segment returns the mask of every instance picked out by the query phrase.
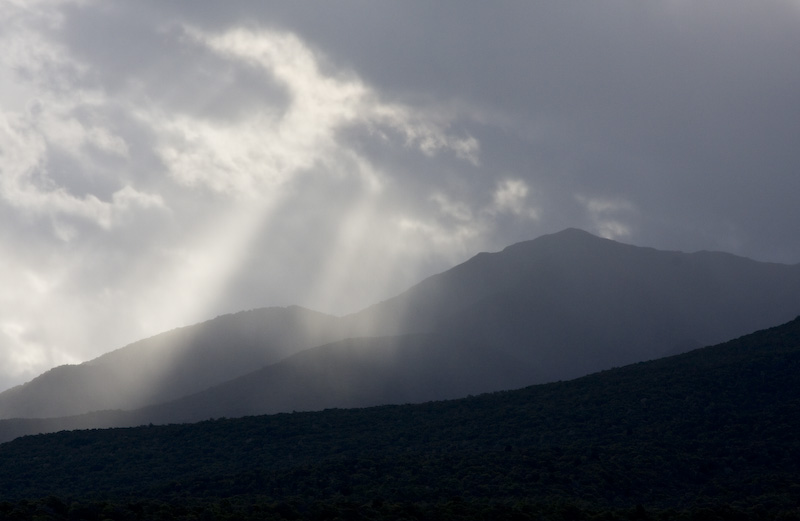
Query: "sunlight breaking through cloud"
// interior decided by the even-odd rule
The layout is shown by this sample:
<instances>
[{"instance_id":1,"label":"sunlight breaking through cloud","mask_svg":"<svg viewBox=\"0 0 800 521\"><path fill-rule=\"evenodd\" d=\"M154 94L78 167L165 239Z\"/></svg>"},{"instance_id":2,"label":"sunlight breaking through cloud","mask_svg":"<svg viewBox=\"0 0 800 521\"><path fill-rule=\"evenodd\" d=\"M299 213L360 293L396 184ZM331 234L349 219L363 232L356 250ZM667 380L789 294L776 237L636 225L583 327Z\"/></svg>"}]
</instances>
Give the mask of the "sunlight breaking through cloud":
<instances>
[{"instance_id":1,"label":"sunlight breaking through cloud","mask_svg":"<svg viewBox=\"0 0 800 521\"><path fill-rule=\"evenodd\" d=\"M213 34L185 26L176 43L220 58L233 70L251 68L286 91L287 98L268 99L237 117L221 120L207 117L202 110L167 110L140 81L129 84L130 98L112 96L101 84L93 84L88 66L28 24L4 39L18 65L0 72L13 78L22 102L17 108L0 107L0 200L36 227L39 220L49 225L56 240L73 248L61 251L60 277L69 284L41 284L52 279L51 262L36 262L27 268L49 295L45 305L16 283L5 288L36 315L59 316L58 307L73 298L72 316L63 314L46 325L31 322L24 314L4 313L17 321L4 332L4 353L28 353L9 362L19 369L5 371L1 378L19 378L64 358L61 350L76 350L76 342L90 346L89 354L115 346L96 342L108 338L131 340L218 314L234 280L264 252L258 250L264 232L281 234L285 227L304 229L306 238L322 242L302 245L305 266L280 266L283 250L278 250L274 261L285 274L274 272L268 286L308 269L307 280L294 288L296 301L325 310L352 310L415 280L414 259L429 241L418 234L398 234L397 213L403 206L386 187L398 173L377 164L341 137L344 130L359 129L382 145L431 158L444 153L473 166L479 164L477 140L466 134L460 137L450 133L448 116L384 100L353 73L334 73L320 66L318 54L291 32L235 29ZM80 312L117 330L115 335L97 336L77 331ZM313 212L286 210L309 199L323 201ZM108 251L92 251L88 245L95 240L110 242ZM160 163L144 163L143 146L148 146ZM340 193L340 201L324 199L331 188ZM77 294L80 279L95 289ZM55 16L48 24L58 26L61 20ZM330 231L318 229L321 218ZM114 231L119 241L103 236ZM50 248L45 240L35 248ZM259 302L269 304L269 294Z\"/></svg>"},{"instance_id":2,"label":"sunlight breaking through cloud","mask_svg":"<svg viewBox=\"0 0 800 521\"><path fill-rule=\"evenodd\" d=\"M734 248L733 253L781 262L797 262L798 182L798 125L797 10L791 4L707 4L587 5L576 11L531 2L499 7L477 3L453 19L446 4L326 4L312 15L299 3L126 0L5 0L0 3L0 225L0 321L10 325L0 344L0 386L31 376L58 360L83 360L140 338L225 313L266 306L299 304L323 312L346 313L388 297L475 254L568 227L580 227L604 236L686 251Z\"/></svg>"},{"instance_id":3,"label":"sunlight breaking through cloud","mask_svg":"<svg viewBox=\"0 0 800 521\"><path fill-rule=\"evenodd\" d=\"M392 225L383 206L392 197L383 190L387 173L341 141L339 134L344 128L361 126L391 142L392 131L401 135L405 147L415 147L427 157L450 149L458 159L477 165L478 142L473 137L456 138L446 132L442 124L408 106L382 102L379 95L351 73L332 76L322 73L316 54L294 35L280 32L237 29L220 34L207 34L188 27L186 33L192 41L198 42L227 58L261 69L286 89L289 99L287 106L275 106L254 113L226 126L187 116L153 125L163 130L165 137L160 152L172 176L187 186L200 186L236 197L258 198L268 205L292 198L292 184L303 178L322 176L338 179L354 178L363 185L351 189L347 197L352 199L344 213L336 214L337 230L319 272L313 276L316 286L304 296L312 305L328 309L341 307L342 295L360 293L354 287L370 286L364 295L381 294L381 287L393 276L393 268L408 258L402 244L393 244L385 228ZM245 230L256 230L260 221L269 218L263 212L249 213L248 225L225 227L226 255L234 260L254 238ZM369 281L352 273L358 262L366 264ZM236 263L229 260L231 273Z\"/></svg>"},{"instance_id":4,"label":"sunlight breaking through cloud","mask_svg":"<svg viewBox=\"0 0 800 521\"><path fill-rule=\"evenodd\" d=\"M260 188L271 189L287 181L296 173L316 168L325 168L335 175L342 175L342 164L349 166L351 162L342 160L353 151L344 148L337 135L345 127L360 125L386 138L388 129L401 133L407 146L414 146L428 156L449 149L458 157L477 165L478 143L473 137L458 138L450 135L428 115L418 114L410 107L380 101L378 94L351 73L332 76L322 73L315 53L293 34L266 30L256 31L236 29L220 34L208 34L190 27L185 29L187 37L229 58L263 70L288 90L289 106L259 110L244 120L225 127L196 118L187 117L158 122L168 137L159 151L173 174L180 181L190 185L201 183L214 190L247 193ZM354 173L364 176L367 182L379 187L381 174L370 168L358 168Z\"/></svg>"}]
</instances>

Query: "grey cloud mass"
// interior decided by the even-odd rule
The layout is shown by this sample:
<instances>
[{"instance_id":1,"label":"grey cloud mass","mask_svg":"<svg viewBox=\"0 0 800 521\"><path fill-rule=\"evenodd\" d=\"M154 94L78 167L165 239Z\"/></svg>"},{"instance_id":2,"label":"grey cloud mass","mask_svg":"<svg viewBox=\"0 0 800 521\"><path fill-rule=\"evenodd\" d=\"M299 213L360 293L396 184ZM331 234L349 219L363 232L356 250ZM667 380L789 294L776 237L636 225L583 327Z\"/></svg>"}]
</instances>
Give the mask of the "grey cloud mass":
<instances>
[{"instance_id":1,"label":"grey cloud mass","mask_svg":"<svg viewBox=\"0 0 800 521\"><path fill-rule=\"evenodd\" d=\"M630 243L685 251L722 250L766 261L800 263L800 171L800 30L800 3L732 1L591 2L340 2L323 4L190 1L9 0L0 5L0 286L0 389L20 383L57 364L80 362L148 335L229 312L263 306L297 304L341 315L393 295L417 280L476 254L572 226Z\"/></svg>"}]
</instances>

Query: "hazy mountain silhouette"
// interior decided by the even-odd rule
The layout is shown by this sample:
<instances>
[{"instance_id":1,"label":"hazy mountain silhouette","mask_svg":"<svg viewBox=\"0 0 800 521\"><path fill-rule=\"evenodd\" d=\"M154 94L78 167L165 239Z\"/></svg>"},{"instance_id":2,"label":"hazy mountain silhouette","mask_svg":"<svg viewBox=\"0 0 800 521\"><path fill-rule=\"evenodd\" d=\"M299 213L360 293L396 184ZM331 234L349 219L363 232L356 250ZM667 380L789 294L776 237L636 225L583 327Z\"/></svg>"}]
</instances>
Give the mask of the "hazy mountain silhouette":
<instances>
[{"instance_id":1,"label":"hazy mountain silhouette","mask_svg":"<svg viewBox=\"0 0 800 521\"><path fill-rule=\"evenodd\" d=\"M133 412L126 424L192 422L215 417L232 417L291 411L361 407L385 404L417 403L434 400L454 398L496 390L522 387L535 380L542 380L530 368L518 366L515 360L487 344L454 342L451 338L433 334L349 339L301 352L282 361L188 397Z\"/></svg>"},{"instance_id":2,"label":"hazy mountain silhouette","mask_svg":"<svg viewBox=\"0 0 800 521\"><path fill-rule=\"evenodd\" d=\"M724 253L704 252L690 254L630 246L572 229L508 247L499 253L483 253L441 274L430 277L401 295L339 319L298 309L260 311L272 320L259 319L246 336L233 324L213 330L220 332L214 341L207 340L210 324L186 328L183 334L206 347L204 351L190 341L168 371L159 366L161 386L137 398L141 404L177 400L128 413L110 412L51 422L0 422L0 431L19 433L47 429L191 421L213 417L436 400L577 377L597 371L709 345L787 321L800 314L800 266L758 262ZM105 391L101 383L93 388L67 377L59 389L53 379L50 389L70 404L78 387L88 402ZM245 364L228 360L239 348L226 350L225 345L239 345L244 335L251 357ZM148 358L132 345L125 349L131 360L145 368ZM18 404L23 404L36 380L14 390ZM285 319L298 315L314 317L309 323L301 319L287 327ZM215 370L214 363L236 365L224 375ZM95 382L114 382L107 372L98 371ZM209 363L192 361L197 350L205 352ZM260 351L276 344L282 347L266 356ZM99 367L102 357L77 369ZM292 339L286 344L276 343L275 337ZM7 403L7 393L0 394L0 404ZM128 406L95 406L83 410ZM313 322L313 335L303 329ZM46 402L46 392L35 395Z\"/></svg>"},{"instance_id":3,"label":"hazy mountain silhouette","mask_svg":"<svg viewBox=\"0 0 800 521\"><path fill-rule=\"evenodd\" d=\"M19 417L47 417L73 415L103 409L134 409L184 396L242 375L302 350L345 337L338 318L295 306L287 308L268 308L221 316L193 326L180 328L139 341L82 364L57 367L24 384L0 393L0 418Z\"/></svg>"},{"instance_id":4,"label":"hazy mountain silhouette","mask_svg":"<svg viewBox=\"0 0 800 521\"><path fill-rule=\"evenodd\" d=\"M414 332L404 335L350 339L305 351L273 365L176 402L148 409L141 421L193 421L214 417L437 400L577 377L597 371L711 345L789 320L800 313L800 266L761 263L723 253L704 252L689 254L629 246L572 229L509 247L496 254L481 254L442 274L430 278L399 296L345 318L349 328L367 334Z\"/></svg>"},{"instance_id":5,"label":"hazy mountain silhouette","mask_svg":"<svg viewBox=\"0 0 800 521\"><path fill-rule=\"evenodd\" d=\"M759 262L721 252L682 253L628 245L594 236L578 229L567 230L510 246L498 253L482 253L448 271L429 278L400 295L345 318L366 336L435 332L460 341L486 344L545 376L542 381L570 378L613 366L664 356L711 344L790 320L800 312L800 266Z\"/></svg>"}]
</instances>

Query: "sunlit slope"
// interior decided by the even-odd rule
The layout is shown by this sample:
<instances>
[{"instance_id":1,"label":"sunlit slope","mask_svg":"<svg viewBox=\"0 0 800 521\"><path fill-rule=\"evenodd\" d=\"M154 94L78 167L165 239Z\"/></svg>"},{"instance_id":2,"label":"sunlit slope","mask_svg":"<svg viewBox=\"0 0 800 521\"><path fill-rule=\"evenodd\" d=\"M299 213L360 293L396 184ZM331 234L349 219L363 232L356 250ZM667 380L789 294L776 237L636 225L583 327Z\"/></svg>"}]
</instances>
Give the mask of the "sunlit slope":
<instances>
[{"instance_id":1,"label":"sunlit slope","mask_svg":"<svg viewBox=\"0 0 800 521\"><path fill-rule=\"evenodd\" d=\"M178 398L242 375L299 351L345 337L338 318L298 307L268 308L222 316L197 325L176 329L132 344L82 364L57 367L29 382L0 394L0 418L19 417L35 418L73 415L101 409L133 409Z\"/></svg>"},{"instance_id":2,"label":"sunlit slope","mask_svg":"<svg viewBox=\"0 0 800 521\"><path fill-rule=\"evenodd\" d=\"M151 409L142 419L161 422L190 421L214 417L437 400L577 377L610 368L670 355L719 342L790 320L800 313L800 266L761 263L723 253L705 252L690 254L635 247L596 237L578 230L566 231L515 245L495 254L481 254L463 264L427 280L398 297L344 319L355 329L369 334L415 332L410 334L349 340L306 351L281 362L175 403Z\"/></svg>"},{"instance_id":3,"label":"sunlit slope","mask_svg":"<svg viewBox=\"0 0 800 521\"><path fill-rule=\"evenodd\" d=\"M349 339L301 352L280 362L199 393L173 402L135 411L127 424L186 422L200 421L212 417L232 417L270 413L370 406L388 404L418 403L433 400L456 398L504 388L519 388L538 378L526 368L517 366L512 359L484 344L464 342L456 345L448 338L432 334Z\"/></svg>"}]
</instances>

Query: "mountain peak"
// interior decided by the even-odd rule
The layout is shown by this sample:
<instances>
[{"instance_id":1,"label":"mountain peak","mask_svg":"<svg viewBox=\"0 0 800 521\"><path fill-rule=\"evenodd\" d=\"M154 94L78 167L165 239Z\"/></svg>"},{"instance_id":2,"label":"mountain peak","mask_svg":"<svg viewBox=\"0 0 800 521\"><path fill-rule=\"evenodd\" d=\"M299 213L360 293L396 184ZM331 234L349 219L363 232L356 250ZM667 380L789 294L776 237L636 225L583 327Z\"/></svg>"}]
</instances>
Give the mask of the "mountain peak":
<instances>
[{"instance_id":1,"label":"mountain peak","mask_svg":"<svg viewBox=\"0 0 800 521\"><path fill-rule=\"evenodd\" d=\"M544 236L571 237L588 237L599 238L599 237L584 230L579 228L574 227L570 227L562 230L561 231L546 235Z\"/></svg>"},{"instance_id":2,"label":"mountain peak","mask_svg":"<svg viewBox=\"0 0 800 521\"><path fill-rule=\"evenodd\" d=\"M519 242L506 247L505 249L512 248L522 244L536 243L557 241L559 242L594 241L606 241L607 239L597 236L580 228L570 227L557 232L543 235L533 239Z\"/></svg>"},{"instance_id":3,"label":"mountain peak","mask_svg":"<svg viewBox=\"0 0 800 521\"><path fill-rule=\"evenodd\" d=\"M537 250L551 251L556 250L572 251L576 248L580 249L587 248L595 248L599 245L606 244L623 244L613 240L600 237L584 230L577 228L567 228L560 231L510 245L502 250L503 253L519 253Z\"/></svg>"}]
</instances>

